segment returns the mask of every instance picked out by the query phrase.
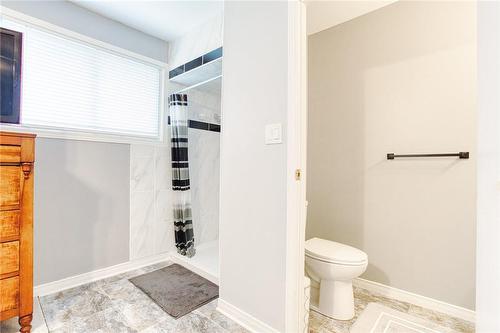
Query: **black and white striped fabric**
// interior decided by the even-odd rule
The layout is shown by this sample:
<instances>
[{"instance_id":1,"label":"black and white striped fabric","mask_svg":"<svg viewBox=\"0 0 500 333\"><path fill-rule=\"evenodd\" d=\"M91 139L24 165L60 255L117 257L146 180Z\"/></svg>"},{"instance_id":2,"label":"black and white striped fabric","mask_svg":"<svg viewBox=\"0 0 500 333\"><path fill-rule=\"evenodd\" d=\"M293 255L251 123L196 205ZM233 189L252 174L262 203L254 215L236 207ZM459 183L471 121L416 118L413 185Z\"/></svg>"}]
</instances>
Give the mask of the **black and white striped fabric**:
<instances>
[{"instance_id":1,"label":"black and white striped fabric","mask_svg":"<svg viewBox=\"0 0 500 333\"><path fill-rule=\"evenodd\" d=\"M173 208L176 246L178 253L186 256L191 257L195 254L193 224L192 220L188 154L188 114L187 107L188 103L186 94L172 94L169 98L169 107L171 126L171 147L172 169L172 183L174 194L174 204Z\"/></svg>"}]
</instances>

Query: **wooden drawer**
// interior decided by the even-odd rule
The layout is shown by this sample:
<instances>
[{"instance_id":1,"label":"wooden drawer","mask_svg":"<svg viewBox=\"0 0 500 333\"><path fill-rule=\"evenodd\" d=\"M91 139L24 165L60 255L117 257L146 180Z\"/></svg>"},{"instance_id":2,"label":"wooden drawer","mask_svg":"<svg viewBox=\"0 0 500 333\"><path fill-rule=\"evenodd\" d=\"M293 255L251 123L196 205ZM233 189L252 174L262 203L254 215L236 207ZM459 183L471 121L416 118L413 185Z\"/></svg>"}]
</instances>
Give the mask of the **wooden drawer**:
<instances>
[{"instance_id":1,"label":"wooden drawer","mask_svg":"<svg viewBox=\"0 0 500 333\"><path fill-rule=\"evenodd\" d=\"M0 211L0 241L11 240L17 239L19 237L20 223L20 210L12 210L10 211Z\"/></svg>"},{"instance_id":2,"label":"wooden drawer","mask_svg":"<svg viewBox=\"0 0 500 333\"><path fill-rule=\"evenodd\" d=\"M11 242L0 243L0 259L1 257L0 266L0 275L11 273L19 271L19 241L13 241Z\"/></svg>"},{"instance_id":3,"label":"wooden drawer","mask_svg":"<svg viewBox=\"0 0 500 333\"><path fill-rule=\"evenodd\" d=\"M21 146L5 145L0 145L0 162L5 163L19 163L21 160Z\"/></svg>"},{"instance_id":4,"label":"wooden drawer","mask_svg":"<svg viewBox=\"0 0 500 333\"><path fill-rule=\"evenodd\" d=\"M0 312L1 312L18 308L19 300L19 277L17 276L9 278L0 280Z\"/></svg>"},{"instance_id":5,"label":"wooden drawer","mask_svg":"<svg viewBox=\"0 0 500 333\"><path fill-rule=\"evenodd\" d=\"M22 172L20 166L0 166L0 210L19 209L20 199L21 195L20 191L21 183L21 176Z\"/></svg>"}]
</instances>

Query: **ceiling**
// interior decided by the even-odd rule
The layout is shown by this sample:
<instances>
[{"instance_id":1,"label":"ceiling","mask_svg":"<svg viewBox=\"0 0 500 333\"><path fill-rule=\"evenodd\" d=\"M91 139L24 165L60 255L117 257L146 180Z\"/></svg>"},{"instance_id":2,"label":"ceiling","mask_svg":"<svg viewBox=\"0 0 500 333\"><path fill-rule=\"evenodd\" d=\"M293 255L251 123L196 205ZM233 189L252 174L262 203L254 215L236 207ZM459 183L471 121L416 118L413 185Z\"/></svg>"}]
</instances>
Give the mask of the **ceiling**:
<instances>
[{"instance_id":1,"label":"ceiling","mask_svg":"<svg viewBox=\"0 0 500 333\"><path fill-rule=\"evenodd\" d=\"M69 0L79 6L148 34L166 41L173 41L211 19L223 11L223 1L139 1L141 0L129 1L117 0L107 1Z\"/></svg>"},{"instance_id":2,"label":"ceiling","mask_svg":"<svg viewBox=\"0 0 500 333\"><path fill-rule=\"evenodd\" d=\"M347 21L393 3L398 0L377 0L357 1L353 0L349 1L329 1L307 0L305 2L307 6L307 31L308 35L316 33Z\"/></svg>"},{"instance_id":3,"label":"ceiling","mask_svg":"<svg viewBox=\"0 0 500 333\"><path fill-rule=\"evenodd\" d=\"M170 41L175 40L223 12L223 0L191 1L186 0L168 1L142 0L110 0L106 1L92 0L69 0L77 5L163 40ZM333 0L305 0L307 7L307 31L309 35L316 33L393 3L398 0L347 0L343 1Z\"/></svg>"}]
</instances>

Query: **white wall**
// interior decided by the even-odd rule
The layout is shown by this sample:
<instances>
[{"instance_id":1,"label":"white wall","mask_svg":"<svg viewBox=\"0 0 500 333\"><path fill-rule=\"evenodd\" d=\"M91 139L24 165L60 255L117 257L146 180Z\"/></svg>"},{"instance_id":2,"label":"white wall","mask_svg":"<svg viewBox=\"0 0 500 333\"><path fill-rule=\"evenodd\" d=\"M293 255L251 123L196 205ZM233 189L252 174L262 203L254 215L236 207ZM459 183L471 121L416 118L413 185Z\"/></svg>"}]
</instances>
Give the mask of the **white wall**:
<instances>
[{"instance_id":1,"label":"white wall","mask_svg":"<svg viewBox=\"0 0 500 333\"><path fill-rule=\"evenodd\" d=\"M368 253L369 265L364 278L474 310L475 291L476 155L476 11L474 2L435 2L401 1L309 37L308 214L307 237L322 237L357 247ZM468 161L450 158L426 159L386 160L386 153L450 152L470 151L471 157Z\"/></svg>"},{"instance_id":2,"label":"white wall","mask_svg":"<svg viewBox=\"0 0 500 333\"><path fill-rule=\"evenodd\" d=\"M477 211L477 256L476 331L480 333L487 332L500 332L500 217L499 213L500 203L499 189L500 169L500 125L499 121L500 95L500 2L479 1L478 6L478 99L479 103L478 122L478 128Z\"/></svg>"},{"instance_id":3,"label":"white wall","mask_svg":"<svg viewBox=\"0 0 500 333\"><path fill-rule=\"evenodd\" d=\"M286 194L286 133L282 145L264 145L264 124L281 123L286 129L287 95L287 43L288 39L287 20L287 3L278 1L262 2L225 2L224 19L224 45L221 152L220 269L220 298L279 331L285 331Z\"/></svg>"}]
</instances>

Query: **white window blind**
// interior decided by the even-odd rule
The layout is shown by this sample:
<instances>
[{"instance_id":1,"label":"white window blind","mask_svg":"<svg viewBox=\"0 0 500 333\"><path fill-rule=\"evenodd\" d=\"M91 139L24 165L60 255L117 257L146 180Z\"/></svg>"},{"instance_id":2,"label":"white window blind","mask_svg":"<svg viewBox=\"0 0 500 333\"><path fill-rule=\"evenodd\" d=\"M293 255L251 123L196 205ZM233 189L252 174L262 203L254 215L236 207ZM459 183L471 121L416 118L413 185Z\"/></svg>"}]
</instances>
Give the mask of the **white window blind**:
<instances>
[{"instance_id":1,"label":"white window blind","mask_svg":"<svg viewBox=\"0 0 500 333\"><path fill-rule=\"evenodd\" d=\"M159 138L160 132L161 82L161 67L134 59L82 42L63 37L57 34L3 19L2 26L23 32L22 95L21 124L28 127L101 133L149 138Z\"/></svg>"}]
</instances>

